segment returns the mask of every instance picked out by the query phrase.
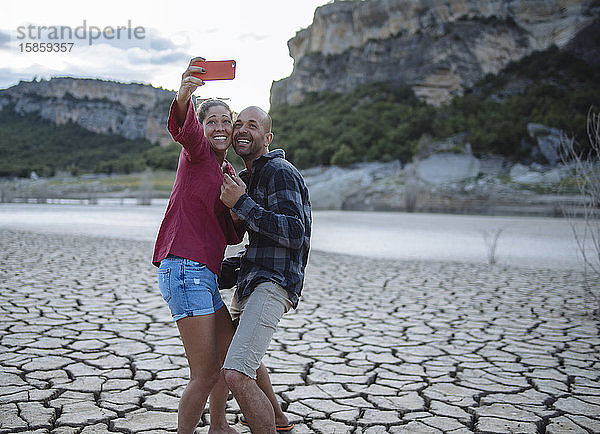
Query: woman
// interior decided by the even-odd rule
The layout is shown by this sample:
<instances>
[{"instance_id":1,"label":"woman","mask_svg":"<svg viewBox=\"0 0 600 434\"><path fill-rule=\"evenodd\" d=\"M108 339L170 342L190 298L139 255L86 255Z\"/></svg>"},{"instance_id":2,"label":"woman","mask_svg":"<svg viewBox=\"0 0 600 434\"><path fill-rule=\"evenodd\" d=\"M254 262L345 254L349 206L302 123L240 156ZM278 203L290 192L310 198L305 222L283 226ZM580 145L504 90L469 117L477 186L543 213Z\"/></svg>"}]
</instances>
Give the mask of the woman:
<instances>
[{"instance_id":1,"label":"woman","mask_svg":"<svg viewBox=\"0 0 600 434\"><path fill-rule=\"evenodd\" d=\"M225 406L228 393L220 369L234 331L230 315L220 296L217 281L226 244L238 244L241 240L236 231L229 211L219 199L224 170L234 174L233 168L225 159L226 152L231 143L232 129L232 113L223 101L209 100L200 105L197 119L191 99L192 93L204 82L191 74L204 72L203 68L192 66L192 62L204 59L194 58L182 76L180 88L170 110L168 128L174 140L182 145L176 177L167 209L156 240L153 263L159 267L158 276L159 287L177 325L185 349L190 371L190 380L180 400L178 411L178 433L193 433L199 421L211 389L215 386L210 401L210 433L235 433L225 419Z\"/></svg>"}]
</instances>

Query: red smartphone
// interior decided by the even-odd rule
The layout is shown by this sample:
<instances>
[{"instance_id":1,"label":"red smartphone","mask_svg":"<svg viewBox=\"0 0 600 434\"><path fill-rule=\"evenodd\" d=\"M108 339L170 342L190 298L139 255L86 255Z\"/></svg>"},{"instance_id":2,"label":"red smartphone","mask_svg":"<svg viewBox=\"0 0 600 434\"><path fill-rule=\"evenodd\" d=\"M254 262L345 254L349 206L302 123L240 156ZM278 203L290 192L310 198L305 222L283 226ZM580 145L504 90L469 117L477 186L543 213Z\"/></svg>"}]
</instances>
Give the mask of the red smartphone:
<instances>
[{"instance_id":1,"label":"red smartphone","mask_svg":"<svg viewBox=\"0 0 600 434\"><path fill-rule=\"evenodd\" d=\"M233 60L223 60L221 61L196 61L191 64L194 66L199 66L204 68L206 72L204 73L193 73L192 75L204 81L217 80L229 80L234 79L235 75L236 62Z\"/></svg>"}]
</instances>

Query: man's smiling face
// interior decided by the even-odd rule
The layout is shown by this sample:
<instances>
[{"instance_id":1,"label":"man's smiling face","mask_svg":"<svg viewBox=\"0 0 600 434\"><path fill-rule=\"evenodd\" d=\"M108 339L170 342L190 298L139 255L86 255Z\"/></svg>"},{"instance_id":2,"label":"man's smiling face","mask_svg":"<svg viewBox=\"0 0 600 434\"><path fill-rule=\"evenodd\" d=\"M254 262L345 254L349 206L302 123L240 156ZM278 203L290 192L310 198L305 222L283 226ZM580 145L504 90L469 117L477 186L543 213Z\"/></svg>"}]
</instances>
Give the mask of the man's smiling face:
<instances>
[{"instance_id":1,"label":"man's smiling face","mask_svg":"<svg viewBox=\"0 0 600 434\"><path fill-rule=\"evenodd\" d=\"M241 111L233 126L233 145L236 153L246 161L251 161L265 154L272 139L272 134L270 131L270 122L268 122L268 115L263 111L256 107L249 107Z\"/></svg>"}]
</instances>

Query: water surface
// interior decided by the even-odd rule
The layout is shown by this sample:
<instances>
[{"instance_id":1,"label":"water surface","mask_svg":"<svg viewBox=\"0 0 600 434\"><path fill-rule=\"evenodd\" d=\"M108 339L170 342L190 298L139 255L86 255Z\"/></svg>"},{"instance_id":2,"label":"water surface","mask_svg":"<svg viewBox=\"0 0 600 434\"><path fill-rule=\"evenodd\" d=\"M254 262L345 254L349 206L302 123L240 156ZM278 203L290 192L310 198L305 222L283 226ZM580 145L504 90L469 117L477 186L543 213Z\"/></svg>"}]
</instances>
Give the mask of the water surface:
<instances>
[{"instance_id":1,"label":"water surface","mask_svg":"<svg viewBox=\"0 0 600 434\"><path fill-rule=\"evenodd\" d=\"M313 229L312 248L316 250L389 259L451 261L487 263L490 250L490 240L497 231L501 230L495 251L498 264L506 265L569 269L582 267L579 252L573 236L572 226L568 220L555 218L450 215L442 214L332 211L314 211L313 216ZM166 201L147 206L114 202L102 202L96 205L60 204L0 204L0 227L39 232L75 234L150 241L154 241L166 207ZM581 228L584 222L578 220L574 227Z\"/></svg>"}]
</instances>

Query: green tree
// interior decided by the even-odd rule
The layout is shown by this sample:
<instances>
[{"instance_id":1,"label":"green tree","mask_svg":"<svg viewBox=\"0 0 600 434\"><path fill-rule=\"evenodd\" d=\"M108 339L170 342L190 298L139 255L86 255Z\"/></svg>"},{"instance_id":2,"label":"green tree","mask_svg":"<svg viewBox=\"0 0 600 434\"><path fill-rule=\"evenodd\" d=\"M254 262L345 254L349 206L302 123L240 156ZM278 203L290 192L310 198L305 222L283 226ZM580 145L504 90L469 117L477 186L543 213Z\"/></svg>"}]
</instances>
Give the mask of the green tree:
<instances>
[{"instance_id":1,"label":"green tree","mask_svg":"<svg viewBox=\"0 0 600 434\"><path fill-rule=\"evenodd\" d=\"M330 161L331 165L343 166L347 166L358 161L356 157L356 153L352 149L351 147L343 143L338 149L332 156Z\"/></svg>"}]
</instances>

